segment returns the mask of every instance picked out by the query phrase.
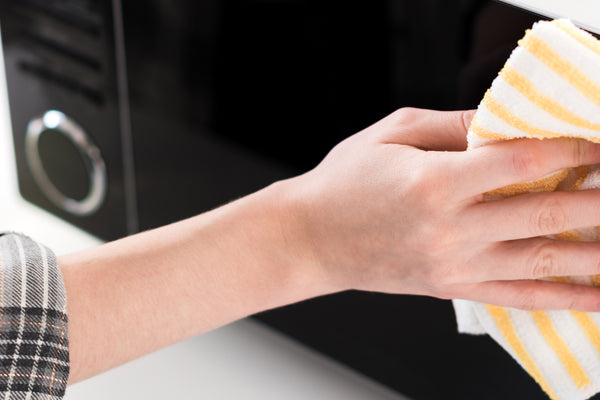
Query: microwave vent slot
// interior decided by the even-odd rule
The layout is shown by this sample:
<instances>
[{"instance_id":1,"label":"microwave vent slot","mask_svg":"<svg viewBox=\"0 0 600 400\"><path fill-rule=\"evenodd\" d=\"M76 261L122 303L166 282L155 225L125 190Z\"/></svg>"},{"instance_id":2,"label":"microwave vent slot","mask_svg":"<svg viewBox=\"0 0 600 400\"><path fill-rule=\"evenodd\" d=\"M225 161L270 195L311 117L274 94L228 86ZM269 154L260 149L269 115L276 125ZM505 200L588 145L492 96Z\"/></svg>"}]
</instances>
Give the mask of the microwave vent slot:
<instances>
[{"instance_id":1,"label":"microwave vent slot","mask_svg":"<svg viewBox=\"0 0 600 400\"><path fill-rule=\"evenodd\" d=\"M95 1L59 0L20 0L19 5L23 8L35 13L40 14L53 19L70 26L90 35L98 37L102 34L102 15L97 11L93 10L98 8L94 6L99 2Z\"/></svg>"},{"instance_id":2,"label":"microwave vent slot","mask_svg":"<svg viewBox=\"0 0 600 400\"><path fill-rule=\"evenodd\" d=\"M104 33L102 14L103 6L98 0L19 0L8 5L6 23L10 24L11 40L19 43L19 52L15 60L15 66L24 74L75 95L100 107L106 102L105 83L106 78L105 63L102 57L107 37Z\"/></svg>"},{"instance_id":3,"label":"microwave vent slot","mask_svg":"<svg viewBox=\"0 0 600 400\"><path fill-rule=\"evenodd\" d=\"M105 96L101 91L87 85L78 80L72 78L65 74L62 74L51 69L41 64L25 61L21 61L18 65L20 70L36 77L42 80L61 87L75 94L79 94L95 104L99 106L105 104Z\"/></svg>"},{"instance_id":4,"label":"microwave vent slot","mask_svg":"<svg viewBox=\"0 0 600 400\"><path fill-rule=\"evenodd\" d=\"M101 62L97 59L84 54L67 45L43 36L35 32L26 30L21 32L21 36L28 41L31 45L40 47L46 50L60 55L72 61L83 65L95 71L101 71L102 67Z\"/></svg>"}]
</instances>

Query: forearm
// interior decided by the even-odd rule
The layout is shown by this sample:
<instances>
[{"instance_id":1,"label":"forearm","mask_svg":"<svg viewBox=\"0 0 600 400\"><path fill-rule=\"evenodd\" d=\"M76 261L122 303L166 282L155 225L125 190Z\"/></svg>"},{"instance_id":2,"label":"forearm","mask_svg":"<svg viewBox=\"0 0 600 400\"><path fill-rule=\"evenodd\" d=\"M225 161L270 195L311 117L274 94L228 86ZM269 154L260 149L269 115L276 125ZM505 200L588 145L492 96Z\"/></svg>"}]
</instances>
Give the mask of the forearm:
<instances>
[{"instance_id":1,"label":"forearm","mask_svg":"<svg viewBox=\"0 0 600 400\"><path fill-rule=\"evenodd\" d=\"M70 382L76 382L165 346L257 312L326 293L331 291L317 273L300 241L294 240L290 228L294 224L287 208L290 203L284 182L269 187L255 194L205 214L155 230L143 233L79 253L60 258L68 298L69 334L72 370Z\"/></svg>"}]
</instances>

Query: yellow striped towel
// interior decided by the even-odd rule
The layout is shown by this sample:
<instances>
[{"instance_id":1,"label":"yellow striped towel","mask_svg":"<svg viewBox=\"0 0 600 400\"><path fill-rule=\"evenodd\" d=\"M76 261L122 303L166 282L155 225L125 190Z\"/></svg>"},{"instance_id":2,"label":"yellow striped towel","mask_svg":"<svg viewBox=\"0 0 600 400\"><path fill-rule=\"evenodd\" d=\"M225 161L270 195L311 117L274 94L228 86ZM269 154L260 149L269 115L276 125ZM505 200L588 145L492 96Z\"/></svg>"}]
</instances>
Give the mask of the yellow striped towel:
<instances>
[{"instance_id":1,"label":"yellow striped towel","mask_svg":"<svg viewBox=\"0 0 600 400\"><path fill-rule=\"evenodd\" d=\"M480 104L468 134L469 147L473 148L495 141L527 137L539 139L564 136L583 138L600 143L600 42L566 20L537 22L523 37ZM459 300L454 301L459 330L466 333L481 334L488 333L512 355L552 399L584 400L600 391L600 313L588 313L573 311L537 311L531 312ZM568 169L534 182L511 186L489 193L490 197L498 196L503 197L531 191L572 190L600 188L600 165ZM555 236L565 240L600 240L600 230L593 228L567 232ZM560 279L576 283L600 286L599 276L566 278Z\"/></svg>"}]
</instances>

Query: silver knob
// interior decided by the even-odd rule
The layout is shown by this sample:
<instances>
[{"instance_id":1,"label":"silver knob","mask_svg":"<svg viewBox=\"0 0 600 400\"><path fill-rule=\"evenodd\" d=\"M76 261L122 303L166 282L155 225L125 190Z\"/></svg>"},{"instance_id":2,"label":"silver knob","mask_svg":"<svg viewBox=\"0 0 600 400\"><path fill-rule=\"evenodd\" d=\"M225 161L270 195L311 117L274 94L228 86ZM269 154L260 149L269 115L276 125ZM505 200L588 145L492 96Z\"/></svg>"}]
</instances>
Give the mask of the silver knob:
<instances>
[{"instance_id":1,"label":"silver knob","mask_svg":"<svg viewBox=\"0 0 600 400\"><path fill-rule=\"evenodd\" d=\"M77 216L86 216L94 213L101 207L106 196L107 188L106 168L100 151L92 142L81 126L61 112L56 110L50 110L31 120L26 128L25 147L26 159L34 179L48 199L61 209ZM45 131L53 131L64 135L78 150L83 158L89 162L85 162L89 178L90 185L88 193L84 199L76 200L66 196L52 183L43 167L39 151L39 139Z\"/></svg>"}]
</instances>

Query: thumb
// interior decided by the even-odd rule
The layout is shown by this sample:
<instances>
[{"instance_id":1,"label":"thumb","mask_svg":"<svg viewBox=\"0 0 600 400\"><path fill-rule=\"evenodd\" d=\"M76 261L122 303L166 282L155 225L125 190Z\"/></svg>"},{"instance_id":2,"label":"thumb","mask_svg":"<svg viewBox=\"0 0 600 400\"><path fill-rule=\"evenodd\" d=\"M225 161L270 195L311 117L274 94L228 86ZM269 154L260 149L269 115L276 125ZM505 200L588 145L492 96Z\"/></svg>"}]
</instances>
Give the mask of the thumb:
<instances>
[{"instance_id":1,"label":"thumb","mask_svg":"<svg viewBox=\"0 0 600 400\"><path fill-rule=\"evenodd\" d=\"M456 111L439 111L411 108L401 108L384 119L387 126L386 133L383 138L384 142L413 146L424 150L443 151L464 151L467 147L467 132L476 110Z\"/></svg>"}]
</instances>

